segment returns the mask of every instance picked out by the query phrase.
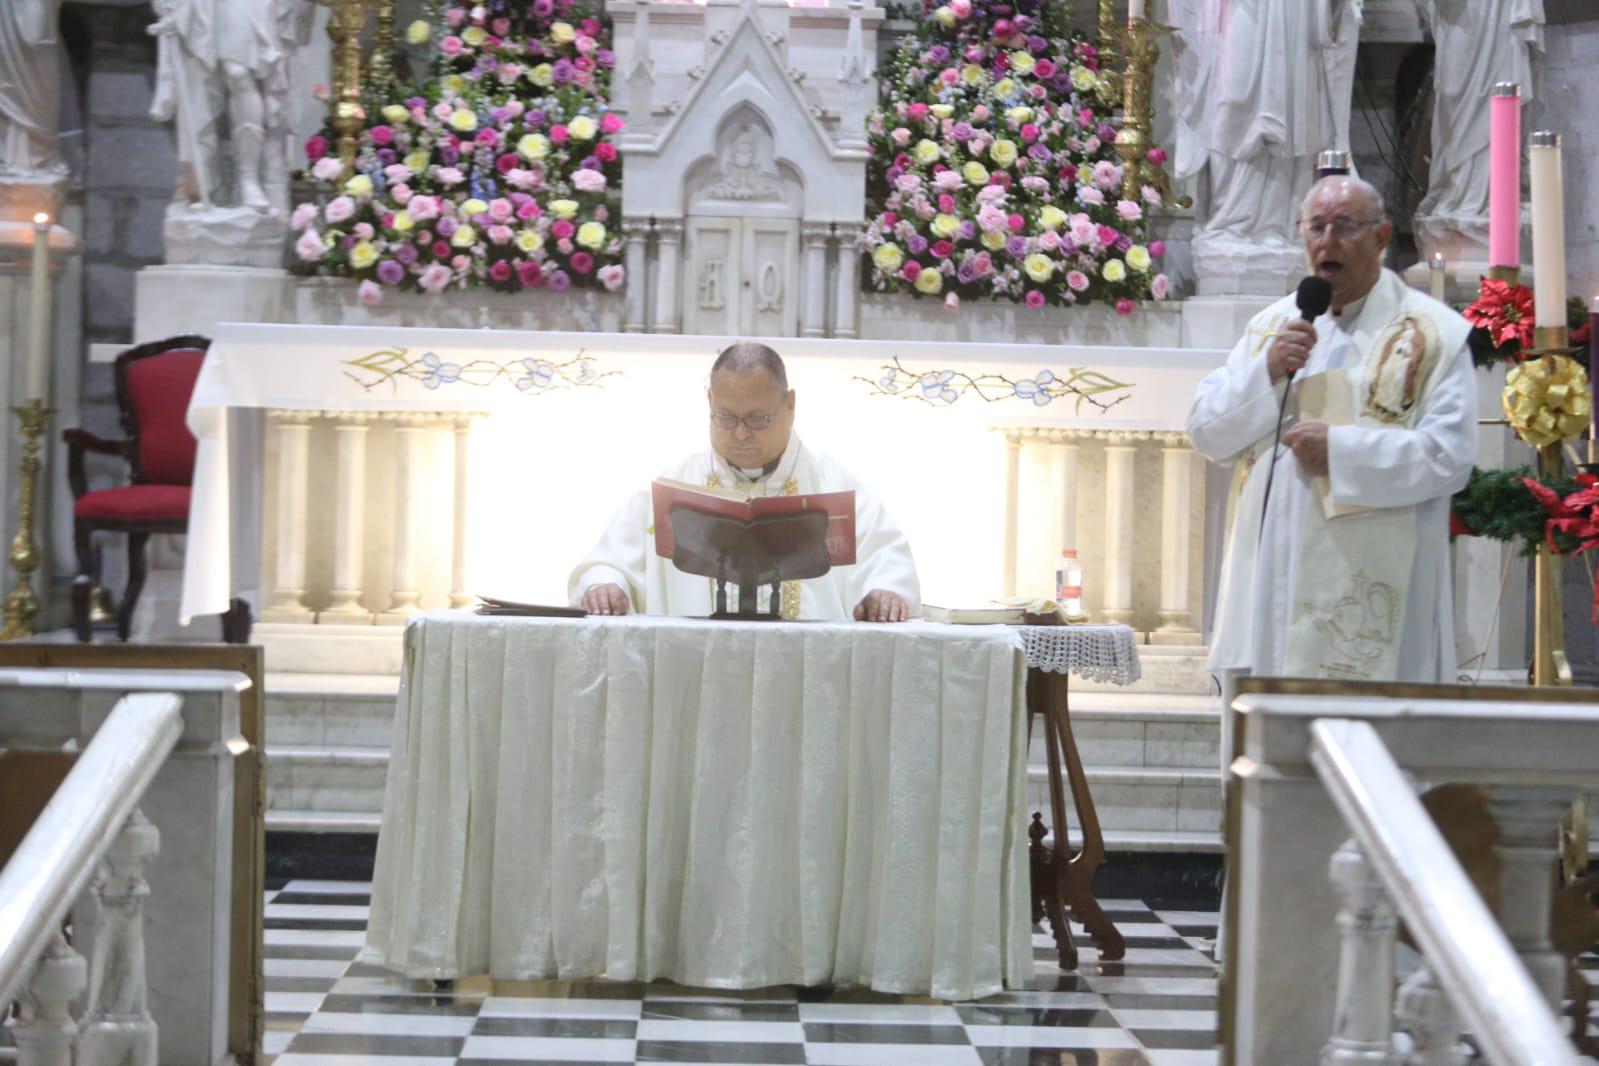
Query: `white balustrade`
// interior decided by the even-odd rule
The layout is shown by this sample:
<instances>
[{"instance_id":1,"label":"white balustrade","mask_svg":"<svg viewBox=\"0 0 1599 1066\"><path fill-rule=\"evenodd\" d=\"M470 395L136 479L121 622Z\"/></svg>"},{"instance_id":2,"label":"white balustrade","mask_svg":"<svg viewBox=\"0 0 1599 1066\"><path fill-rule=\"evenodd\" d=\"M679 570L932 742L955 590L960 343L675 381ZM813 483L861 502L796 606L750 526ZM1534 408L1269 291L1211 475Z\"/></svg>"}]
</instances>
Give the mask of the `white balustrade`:
<instances>
[{"instance_id":1,"label":"white balustrade","mask_svg":"<svg viewBox=\"0 0 1599 1066\"><path fill-rule=\"evenodd\" d=\"M335 416L334 429L336 439L337 487L333 500L334 516L334 576L330 604L320 612L320 618L332 621L369 621L371 612L363 604L366 477L366 459L370 417L361 413L342 413Z\"/></svg>"},{"instance_id":2,"label":"white balustrade","mask_svg":"<svg viewBox=\"0 0 1599 1066\"><path fill-rule=\"evenodd\" d=\"M859 335L858 318L860 252L855 242L855 232L852 226L840 225L836 268L834 272L835 292L832 336L836 338L854 338Z\"/></svg>"},{"instance_id":3,"label":"white balustrade","mask_svg":"<svg viewBox=\"0 0 1599 1066\"><path fill-rule=\"evenodd\" d=\"M1078 501L1079 441L1085 434L1080 430L1055 430L1050 434L1052 456L1051 479L1059 487L1060 504L1057 510L1058 532L1057 540L1060 547L1081 549L1078 520Z\"/></svg>"},{"instance_id":4,"label":"white balustrade","mask_svg":"<svg viewBox=\"0 0 1599 1066\"><path fill-rule=\"evenodd\" d=\"M1009 597L1016 595L1018 582L1018 554L1020 458L1021 436L1015 432L1007 432L1005 436L1005 520L1003 540L1002 577L1004 596Z\"/></svg>"},{"instance_id":5,"label":"white balustrade","mask_svg":"<svg viewBox=\"0 0 1599 1066\"><path fill-rule=\"evenodd\" d=\"M827 248L831 235L831 225L826 223L804 223L801 228L801 240L803 251L803 273L801 281L803 296L801 307L801 336L822 337L826 335L827 271Z\"/></svg>"},{"instance_id":6,"label":"white balustrade","mask_svg":"<svg viewBox=\"0 0 1599 1066\"><path fill-rule=\"evenodd\" d=\"M453 429L453 505L451 551L450 606L455 607L467 606L474 599L466 588L466 572L469 500L468 495L469 480L470 442L472 420L468 417L455 418Z\"/></svg>"},{"instance_id":7,"label":"white balustrade","mask_svg":"<svg viewBox=\"0 0 1599 1066\"><path fill-rule=\"evenodd\" d=\"M647 255L650 224L647 219L623 219L622 228L624 239L624 261L627 283L624 289L625 303L624 332L641 333L648 331L647 304Z\"/></svg>"},{"instance_id":8,"label":"white balustrade","mask_svg":"<svg viewBox=\"0 0 1599 1066\"><path fill-rule=\"evenodd\" d=\"M297 411L272 411L270 419L278 444L277 480L278 502L276 520L277 543L275 577L272 598L263 613L263 620L274 622L299 622L312 620L304 601L306 582L307 508L311 422L309 413Z\"/></svg>"},{"instance_id":9,"label":"white balustrade","mask_svg":"<svg viewBox=\"0 0 1599 1066\"><path fill-rule=\"evenodd\" d=\"M678 331L678 290L683 230L682 219L659 219L655 225L657 241L656 282L654 289L654 319L650 331L656 333L674 333Z\"/></svg>"},{"instance_id":10,"label":"white balustrade","mask_svg":"<svg viewBox=\"0 0 1599 1066\"><path fill-rule=\"evenodd\" d=\"M393 557L391 601L388 608L378 617L380 622L402 624L419 610L418 563L419 533L425 494L412 490L421 475L426 416L413 414L393 415L395 423L394 470L394 512Z\"/></svg>"},{"instance_id":11,"label":"white balustrade","mask_svg":"<svg viewBox=\"0 0 1599 1066\"><path fill-rule=\"evenodd\" d=\"M1334 1031L1321 1054L1321 1066L1388 1066L1399 1061L1393 1049L1391 997L1393 984L1394 947L1397 924L1394 909L1378 875L1357 843L1348 840L1332 857L1329 874L1342 899L1337 919L1341 941Z\"/></svg>"},{"instance_id":12,"label":"white balustrade","mask_svg":"<svg viewBox=\"0 0 1599 1066\"><path fill-rule=\"evenodd\" d=\"M1570 808L1574 793L1571 789L1531 788L1495 788L1488 791L1487 807L1500 832L1493 849L1500 862L1500 908L1497 916L1504 933L1551 1008L1559 1009L1563 994L1565 967L1563 958L1550 940L1550 917L1556 881L1560 819Z\"/></svg>"},{"instance_id":13,"label":"white balustrade","mask_svg":"<svg viewBox=\"0 0 1599 1066\"><path fill-rule=\"evenodd\" d=\"M136 808L104 857L102 871L94 886L99 915L90 974L90 993L78 1046L80 1061L88 1066L156 1066L158 1028L148 1012L144 939L144 903L150 888L144 877L144 864L159 851L159 831Z\"/></svg>"},{"instance_id":14,"label":"white balustrade","mask_svg":"<svg viewBox=\"0 0 1599 1066\"><path fill-rule=\"evenodd\" d=\"M20 1066L71 1066L78 1027L71 1014L72 1004L85 987L87 966L82 956L67 943L60 930L56 928L48 947L40 958L27 985L17 1000L13 1031ZM0 1001L0 1015L6 1006Z\"/></svg>"},{"instance_id":15,"label":"white balustrade","mask_svg":"<svg viewBox=\"0 0 1599 1066\"><path fill-rule=\"evenodd\" d=\"M1152 643L1182 644L1199 643L1191 606L1189 550L1192 533L1193 486L1197 478L1195 456L1183 432L1163 432L1155 435L1161 446L1162 462L1161 555L1159 616L1161 625L1150 637Z\"/></svg>"},{"instance_id":16,"label":"white balustrade","mask_svg":"<svg viewBox=\"0 0 1599 1066\"><path fill-rule=\"evenodd\" d=\"M1460 1041L1463 1028L1459 1015L1427 963L1423 962L1401 985L1395 1006L1396 1021L1411 1038L1412 1047L1404 1060L1405 1066L1465 1066L1471 1056L1470 1049Z\"/></svg>"},{"instance_id":17,"label":"white balustrade","mask_svg":"<svg viewBox=\"0 0 1599 1066\"><path fill-rule=\"evenodd\" d=\"M1106 491L1104 561L1101 579L1103 586L1102 616L1106 622L1127 623L1133 620L1134 511L1136 502L1135 461L1138 440L1147 439L1148 434L1135 431L1112 431L1106 434Z\"/></svg>"}]
</instances>

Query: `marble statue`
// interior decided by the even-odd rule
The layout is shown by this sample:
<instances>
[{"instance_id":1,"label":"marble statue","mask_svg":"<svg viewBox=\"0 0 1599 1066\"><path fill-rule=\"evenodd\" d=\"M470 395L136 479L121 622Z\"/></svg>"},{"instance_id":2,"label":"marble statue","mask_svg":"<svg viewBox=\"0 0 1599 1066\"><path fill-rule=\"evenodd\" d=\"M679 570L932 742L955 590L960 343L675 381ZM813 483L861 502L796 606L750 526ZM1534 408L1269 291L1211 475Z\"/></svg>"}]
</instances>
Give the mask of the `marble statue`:
<instances>
[{"instance_id":1,"label":"marble statue","mask_svg":"<svg viewBox=\"0 0 1599 1066\"><path fill-rule=\"evenodd\" d=\"M1449 263L1487 262L1489 143L1489 91L1494 82L1518 81L1524 105L1533 98L1532 52L1542 50L1543 0L1415 0L1421 15L1429 25L1435 44L1434 87L1429 188L1417 211L1415 226L1424 258L1439 251Z\"/></svg>"},{"instance_id":2,"label":"marble statue","mask_svg":"<svg viewBox=\"0 0 1599 1066\"><path fill-rule=\"evenodd\" d=\"M57 146L57 127L60 72L57 29L60 0L8 0L0 6L0 176L9 181L33 179L46 182L59 181L67 172Z\"/></svg>"},{"instance_id":3,"label":"marble statue","mask_svg":"<svg viewBox=\"0 0 1599 1066\"><path fill-rule=\"evenodd\" d=\"M1302 273L1302 256L1293 233L1297 206L1314 177L1314 156L1324 148L1348 148L1348 127L1362 0L1174 0L1171 13L1178 31L1175 53L1179 101L1176 170L1179 177L1195 181L1202 213L1194 244L1200 293L1280 295L1288 281Z\"/></svg>"},{"instance_id":4,"label":"marble statue","mask_svg":"<svg viewBox=\"0 0 1599 1066\"><path fill-rule=\"evenodd\" d=\"M776 199L781 197L781 187L776 175L763 167L755 130L746 126L738 132L722 155L720 178L709 190L709 195L716 198L741 201Z\"/></svg>"}]
</instances>

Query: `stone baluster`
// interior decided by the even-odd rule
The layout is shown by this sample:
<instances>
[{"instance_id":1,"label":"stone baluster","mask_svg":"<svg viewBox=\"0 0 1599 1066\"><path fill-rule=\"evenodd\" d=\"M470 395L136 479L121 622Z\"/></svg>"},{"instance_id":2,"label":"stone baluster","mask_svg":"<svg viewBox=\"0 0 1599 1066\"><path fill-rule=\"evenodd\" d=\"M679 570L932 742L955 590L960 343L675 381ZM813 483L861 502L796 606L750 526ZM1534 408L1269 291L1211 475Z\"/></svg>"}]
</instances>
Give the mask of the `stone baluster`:
<instances>
[{"instance_id":1,"label":"stone baluster","mask_svg":"<svg viewBox=\"0 0 1599 1066\"><path fill-rule=\"evenodd\" d=\"M390 624L402 624L419 610L420 596L417 553L420 546L420 512L425 496L416 483L421 472L427 416L420 414L395 415L394 469L395 473L395 519L393 539L393 561L391 602L378 621Z\"/></svg>"},{"instance_id":2,"label":"stone baluster","mask_svg":"<svg viewBox=\"0 0 1599 1066\"><path fill-rule=\"evenodd\" d=\"M466 589L467 536L469 513L469 452L472 421L471 417L459 417L454 420L453 431L454 445L453 510L452 514L450 607L463 607L472 602L473 597Z\"/></svg>"},{"instance_id":3,"label":"stone baluster","mask_svg":"<svg viewBox=\"0 0 1599 1066\"><path fill-rule=\"evenodd\" d=\"M1337 919L1341 940L1337 992L1334 1008L1334 1031L1321 1053L1321 1066L1397 1066L1399 1059L1392 1046L1394 945L1397 926L1395 911L1374 867L1370 864L1362 849L1351 839L1337 850L1330 861L1329 875L1342 900Z\"/></svg>"},{"instance_id":4,"label":"stone baluster","mask_svg":"<svg viewBox=\"0 0 1599 1066\"><path fill-rule=\"evenodd\" d=\"M299 411L272 411L269 416L277 443L277 510L275 568L272 598L262 615L262 621L289 623L310 622L312 617L304 602L306 578L310 421L311 413Z\"/></svg>"},{"instance_id":5,"label":"stone baluster","mask_svg":"<svg viewBox=\"0 0 1599 1066\"><path fill-rule=\"evenodd\" d=\"M623 219L625 279L625 313L624 332L643 333L648 331L647 298L649 286L646 272L647 262L647 244L651 226L647 219Z\"/></svg>"},{"instance_id":6,"label":"stone baluster","mask_svg":"<svg viewBox=\"0 0 1599 1066\"><path fill-rule=\"evenodd\" d=\"M364 588L364 556L366 473L366 452L370 415L352 412L335 413L334 427L336 442L337 486L334 501L334 585L329 606L320 612L319 621L362 623L370 621L372 612L360 603Z\"/></svg>"},{"instance_id":7,"label":"stone baluster","mask_svg":"<svg viewBox=\"0 0 1599 1066\"><path fill-rule=\"evenodd\" d=\"M1568 789L1530 787L1490 789L1486 805L1500 832L1494 849L1500 861L1500 926L1532 978L1556 1013L1563 1002L1564 957L1555 949L1550 938L1550 921L1558 857L1561 816L1570 809L1573 793Z\"/></svg>"},{"instance_id":8,"label":"stone baluster","mask_svg":"<svg viewBox=\"0 0 1599 1066\"><path fill-rule=\"evenodd\" d=\"M58 929L36 965L29 983L17 999L13 1029L18 1066L72 1066L74 1043L79 1030L70 1013L72 1004L86 985L87 964ZM7 1006L0 1003L0 1013Z\"/></svg>"},{"instance_id":9,"label":"stone baluster","mask_svg":"<svg viewBox=\"0 0 1599 1066\"><path fill-rule=\"evenodd\" d=\"M1424 963L1402 983L1398 995L1395 1012L1401 1026L1411 1037L1412 1049L1404 1059L1405 1066L1464 1066L1471 1058L1470 1049L1460 1041L1463 1028L1459 1016L1428 965Z\"/></svg>"},{"instance_id":10,"label":"stone baluster","mask_svg":"<svg viewBox=\"0 0 1599 1066\"><path fill-rule=\"evenodd\" d=\"M1128 623L1133 618L1133 552L1135 489L1134 463L1138 441L1149 436L1148 432L1112 431L1103 435L1106 442L1106 505L1102 615L1109 623Z\"/></svg>"},{"instance_id":11,"label":"stone baluster","mask_svg":"<svg viewBox=\"0 0 1599 1066\"><path fill-rule=\"evenodd\" d=\"M78 1045L78 1061L89 1066L114 1063L120 1066L157 1066L157 1027L147 1008L143 914L149 887L144 877L144 864L159 851L160 831L136 809L106 853L94 891L100 908L90 972L90 993Z\"/></svg>"},{"instance_id":12,"label":"stone baluster","mask_svg":"<svg viewBox=\"0 0 1599 1066\"><path fill-rule=\"evenodd\" d=\"M1190 602L1190 554L1192 534L1191 509L1195 472L1194 455L1184 432L1163 432L1155 435L1162 447L1162 489L1159 627L1151 636L1151 643L1172 644L1198 643Z\"/></svg>"},{"instance_id":13,"label":"stone baluster","mask_svg":"<svg viewBox=\"0 0 1599 1066\"><path fill-rule=\"evenodd\" d=\"M858 336L857 318L860 252L856 242L857 231L854 225L840 224L838 231L837 265L834 273L835 293L833 326L831 335L836 338L854 338Z\"/></svg>"},{"instance_id":14,"label":"stone baluster","mask_svg":"<svg viewBox=\"0 0 1599 1066\"><path fill-rule=\"evenodd\" d=\"M1018 580L1018 539L1019 525L1018 512L1020 504L1019 489L1021 434L1016 431L1006 431L1005 436L1004 526L1003 539L1002 578L1003 596L1015 596Z\"/></svg>"},{"instance_id":15,"label":"stone baluster","mask_svg":"<svg viewBox=\"0 0 1599 1066\"><path fill-rule=\"evenodd\" d=\"M801 317L801 335L807 337L822 337L826 335L827 273L827 246L831 233L831 224L806 222L801 226L801 239L803 250L803 267Z\"/></svg>"},{"instance_id":16,"label":"stone baluster","mask_svg":"<svg viewBox=\"0 0 1599 1066\"><path fill-rule=\"evenodd\" d=\"M657 252L654 317L651 333L676 333L679 329L679 299L678 295L683 224L682 219L661 219L656 221Z\"/></svg>"},{"instance_id":17,"label":"stone baluster","mask_svg":"<svg viewBox=\"0 0 1599 1066\"><path fill-rule=\"evenodd\" d=\"M1078 478L1081 430L1053 430L1050 435L1051 451L1051 473L1059 490L1058 535L1058 548L1081 548L1078 535Z\"/></svg>"}]
</instances>

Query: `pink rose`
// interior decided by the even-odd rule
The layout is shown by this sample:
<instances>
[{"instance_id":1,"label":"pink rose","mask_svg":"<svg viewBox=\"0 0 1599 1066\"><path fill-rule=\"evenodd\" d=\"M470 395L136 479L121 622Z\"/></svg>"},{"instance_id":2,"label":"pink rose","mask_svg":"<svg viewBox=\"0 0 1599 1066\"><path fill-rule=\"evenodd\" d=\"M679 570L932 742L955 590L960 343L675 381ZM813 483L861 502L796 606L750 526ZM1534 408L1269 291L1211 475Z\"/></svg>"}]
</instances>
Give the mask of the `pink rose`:
<instances>
[{"instance_id":1,"label":"pink rose","mask_svg":"<svg viewBox=\"0 0 1599 1066\"><path fill-rule=\"evenodd\" d=\"M1162 165L1167 161L1168 155L1165 148L1155 147L1150 149L1146 153L1146 159L1152 164L1158 166Z\"/></svg>"},{"instance_id":2,"label":"pink rose","mask_svg":"<svg viewBox=\"0 0 1599 1066\"><path fill-rule=\"evenodd\" d=\"M308 162L315 163L326 155L329 145L328 139L320 135L314 135L305 142L304 148Z\"/></svg>"},{"instance_id":3,"label":"pink rose","mask_svg":"<svg viewBox=\"0 0 1599 1066\"><path fill-rule=\"evenodd\" d=\"M551 232L554 237L558 239L570 239L576 231L572 221L561 219L555 221L551 228Z\"/></svg>"},{"instance_id":4,"label":"pink rose","mask_svg":"<svg viewBox=\"0 0 1599 1066\"><path fill-rule=\"evenodd\" d=\"M1113 244L1120 235L1116 229L1101 224L1097 226L1096 231L1097 240L1100 245L1105 246Z\"/></svg>"},{"instance_id":5,"label":"pink rose","mask_svg":"<svg viewBox=\"0 0 1599 1066\"><path fill-rule=\"evenodd\" d=\"M350 218L354 212L354 202L350 197L341 195L328 202L324 210L324 216L329 223L337 224Z\"/></svg>"},{"instance_id":6,"label":"pink rose","mask_svg":"<svg viewBox=\"0 0 1599 1066\"><path fill-rule=\"evenodd\" d=\"M608 142L601 142L595 148L595 154L598 159L606 163L615 161L618 156L618 151L614 143Z\"/></svg>"},{"instance_id":7,"label":"pink rose","mask_svg":"<svg viewBox=\"0 0 1599 1066\"><path fill-rule=\"evenodd\" d=\"M411 218L418 223L426 222L438 217L439 207L437 199L431 196L417 195L412 198L408 207Z\"/></svg>"},{"instance_id":8,"label":"pink rose","mask_svg":"<svg viewBox=\"0 0 1599 1066\"><path fill-rule=\"evenodd\" d=\"M1166 246L1163 240L1157 239L1149 243L1148 250L1152 256L1158 257L1163 256L1166 252Z\"/></svg>"},{"instance_id":9,"label":"pink rose","mask_svg":"<svg viewBox=\"0 0 1599 1066\"><path fill-rule=\"evenodd\" d=\"M908 281L914 282L921 272L922 268L921 264L912 259L903 264L901 271L901 275Z\"/></svg>"},{"instance_id":10,"label":"pink rose","mask_svg":"<svg viewBox=\"0 0 1599 1066\"><path fill-rule=\"evenodd\" d=\"M895 226L897 222L897 217L894 212L884 211L880 217L880 222L883 227L887 228L891 228Z\"/></svg>"},{"instance_id":11,"label":"pink rose","mask_svg":"<svg viewBox=\"0 0 1599 1066\"><path fill-rule=\"evenodd\" d=\"M374 145L380 147L391 145L394 139L392 130L389 126L380 124L370 128L369 134Z\"/></svg>"},{"instance_id":12,"label":"pink rose","mask_svg":"<svg viewBox=\"0 0 1599 1066\"><path fill-rule=\"evenodd\" d=\"M1067 273L1066 279L1069 288L1076 292L1083 292L1089 287L1090 281L1086 274L1079 270L1072 270Z\"/></svg>"},{"instance_id":13,"label":"pink rose","mask_svg":"<svg viewBox=\"0 0 1599 1066\"><path fill-rule=\"evenodd\" d=\"M1036 289L1031 289L1026 292L1025 299L1026 304L1029 308L1036 309L1042 308L1045 303L1045 298L1043 293Z\"/></svg>"},{"instance_id":14,"label":"pink rose","mask_svg":"<svg viewBox=\"0 0 1599 1066\"><path fill-rule=\"evenodd\" d=\"M451 246L446 240L439 240L434 242L431 250L434 257L441 260L447 259L451 253Z\"/></svg>"},{"instance_id":15,"label":"pink rose","mask_svg":"<svg viewBox=\"0 0 1599 1066\"><path fill-rule=\"evenodd\" d=\"M1169 291L1169 281L1167 276L1163 273L1154 276L1151 282L1151 292L1154 299L1159 300L1163 300L1167 298Z\"/></svg>"},{"instance_id":16,"label":"pink rose","mask_svg":"<svg viewBox=\"0 0 1599 1066\"><path fill-rule=\"evenodd\" d=\"M908 129L904 127L897 127L892 131L890 135L896 146L901 147L908 145L911 135Z\"/></svg>"},{"instance_id":17,"label":"pink rose","mask_svg":"<svg viewBox=\"0 0 1599 1066\"><path fill-rule=\"evenodd\" d=\"M569 256L573 253L575 246L570 238L564 238L557 240L556 245L557 250L560 254Z\"/></svg>"},{"instance_id":18,"label":"pink rose","mask_svg":"<svg viewBox=\"0 0 1599 1066\"><path fill-rule=\"evenodd\" d=\"M1117 300L1115 306L1116 313L1121 316L1128 316L1132 314L1136 306L1133 300L1124 297Z\"/></svg>"},{"instance_id":19,"label":"pink rose","mask_svg":"<svg viewBox=\"0 0 1599 1066\"><path fill-rule=\"evenodd\" d=\"M540 209L537 203L530 199L517 206L515 213L517 218L524 221L530 220L537 217L540 213Z\"/></svg>"},{"instance_id":20,"label":"pink rose","mask_svg":"<svg viewBox=\"0 0 1599 1066\"><path fill-rule=\"evenodd\" d=\"M1083 185L1076 188L1077 198L1082 203L1095 206L1102 205L1105 201L1104 195L1098 188L1088 185Z\"/></svg>"},{"instance_id":21,"label":"pink rose","mask_svg":"<svg viewBox=\"0 0 1599 1066\"><path fill-rule=\"evenodd\" d=\"M624 125L623 120L613 112L606 112L600 120L600 133L607 135L613 135L622 131Z\"/></svg>"},{"instance_id":22,"label":"pink rose","mask_svg":"<svg viewBox=\"0 0 1599 1066\"><path fill-rule=\"evenodd\" d=\"M1136 221L1142 218L1143 212L1139 204L1123 199L1118 201L1116 207L1118 215L1125 221Z\"/></svg>"},{"instance_id":23,"label":"pink rose","mask_svg":"<svg viewBox=\"0 0 1599 1066\"><path fill-rule=\"evenodd\" d=\"M552 143L559 145L566 143L569 137L569 131L566 125L562 124L557 124L550 127L549 138Z\"/></svg>"},{"instance_id":24,"label":"pink rose","mask_svg":"<svg viewBox=\"0 0 1599 1066\"><path fill-rule=\"evenodd\" d=\"M607 291L616 291L623 283L625 276L624 268L618 264L610 264L599 269L597 277Z\"/></svg>"},{"instance_id":25,"label":"pink rose","mask_svg":"<svg viewBox=\"0 0 1599 1066\"><path fill-rule=\"evenodd\" d=\"M420 287L425 291L431 294L437 294L443 291L451 281L452 275L450 268L440 263L431 263L423 270L418 280Z\"/></svg>"},{"instance_id":26,"label":"pink rose","mask_svg":"<svg viewBox=\"0 0 1599 1066\"><path fill-rule=\"evenodd\" d=\"M1024 217L1017 213L1012 213L1007 217L1006 222L1007 226L1011 233L1016 234L1021 234L1024 230L1026 225Z\"/></svg>"},{"instance_id":27,"label":"pink rose","mask_svg":"<svg viewBox=\"0 0 1599 1066\"><path fill-rule=\"evenodd\" d=\"M504 198L495 198L489 202L487 213L493 222L502 223L509 221L514 216L514 208L510 201Z\"/></svg>"},{"instance_id":28,"label":"pink rose","mask_svg":"<svg viewBox=\"0 0 1599 1066\"><path fill-rule=\"evenodd\" d=\"M940 212L948 214L953 214L956 208L955 198L948 194L941 194L938 200L938 208Z\"/></svg>"},{"instance_id":29,"label":"pink rose","mask_svg":"<svg viewBox=\"0 0 1599 1066\"><path fill-rule=\"evenodd\" d=\"M513 269L509 261L501 259L494 262L489 269L489 275L495 282L504 282L510 279Z\"/></svg>"},{"instance_id":30,"label":"pink rose","mask_svg":"<svg viewBox=\"0 0 1599 1066\"><path fill-rule=\"evenodd\" d=\"M479 146L492 149L498 144L500 139L499 135L495 130L488 128L483 128L478 131L473 139L474 143Z\"/></svg>"},{"instance_id":31,"label":"pink rose","mask_svg":"<svg viewBox=\"0 0 1599 1066\"><path fill-rule=\"evenodd\" d=\"M542 283L542 272L538 263L525 261L517 263L516 270L519 282L524 288L532 288Z\"/></svg>"},{"instance_id":32,"label":"pink rose","mask_svg":"<svg viewBox=\"0 0 1599 1066\"><path fill-rule=\"evenodd\" d=\"M586 275L593 270L594 263L593 256L585 251L579 251L572 254L569 261L571 269L576 273Z\"/></svg>"},{"instance_id":33,"label":"pink rose","mask_svg":"<svg viewBox=\"0 0 1599 1066\"><path fill-rule=\"evenodd\" d=\"M958 293L954 291L950 291L945 295L944 305L945 309L949 311L954 312L959 310L960 302Z\"/></svg>"},{"instance_id":34,"label":"pink rose","mask_svg":"<svg viewBox=\"0 0 1599 1066\"><path fill-rule=\"evenodd\" d=\"M509 243L514 235L511 227L501 224L496 224L488 227L487 234L491 243L495 245L502 246Z\"/></svg>"},{"instance_id":35,"label":"pink rose","mask_svg":"<svg viewBox=\"0 0 1599 1066\"><path fill-rule=\"evenodd\" d=\"M440 49L443 54L450 56L458 56L463 52L464 48L461 38L454 35L449 35L442 39L440 43Z\"/></svg>"},{"instance_id":36,"label":"pink rose","mask_svg":"<svg viewBox=\"0 0 1599 1066\"><path fill-rule=\"evenodd\" d=\"M358 301L364 305L373 306L380 304L383 298L382 288L372 280L368 279L360 282L357 292Z\"/></svg>"},{"instance_id":37,"label":"pink rose","mask_svg":"<svg viewBox=\"0 0 1599 1066\"><path fill-rule=\"evenodd\" d=\"M602 191L606 188L607 180L604 175L598 171L586 168L575 171L572 176L573 187L582 192L593 193Z\"/></svg>"},{"instance_id":38,"label":"pink rose","mask_svg":"<svg viewBox=\"0 0 1599 1066\"><path fill-rule=\"evenodd\" d=\"M1038 238L1040 248L1045 251L1054 251L1058 249L1060 245L1060 235L1054 231L1045 231Z\"/></svg>"},{"instance_id":39,"label":"pink rose","mask_svg":"<svg viewBox=\"0 0 1599 1066\"><path fill-rule=\"evenodd\" d=\"M1055 64L1050 59L1040 59L1035 63L1034 72L1035 77L1041 80L1046 80L1050 78L1055 74L1056 70Z\"/></svg>"},{"instance_id":40,"label":"pink rose","mask_svg":"<svg viewBox=\"0 0 1599 1066\"><path fill-rule=\"evenodd\" d=\"M388 166L383 169L384 176L391 184L405 182L411 175L410 169L400 162Z\"/></svg>"},{"instance_id":41,"label":"pink rose","mask_svg":"<svg viewBox=\"0 0 1599 1066\"><path fill-rule=\"evenodd\" d=\"M919 122L924 120L929 112L928 104L918 102L910 105L907 109L907 115L908 119L914 122Z\"/></svg>"},{"instance_id":42,"label":"pink rose","mask_svg":"<svg viewBox=\"0 0 1599 1066\"><path fill-rule=\"evenodd\" d=\"M295 243L295 251L298 258L306 262L315 262L320 260L325 253L326 249L322 238L315 229L306 229Z\"/></svg>"},{"instance_id":43,"label":"pink rose","mask_svg":"<svg viewBox=\"0 0 1599 1066\"><path fill-rule=\"evenodd\" d=\"M370 240L374 235L374 227L369 223L364 221L356 224L353 228L353 232L358 240Z\"/></svg>"},{"instance_id":44,"label":"pink rose","mask_svg":"<svg viewBox=\"0 0 1599 1066\"><path fill-rule=\"evenodd\" d=\"M312 223L316 218L319 212L318 207L312 203L300 203L293 211L290 222L291 228L301 230Z\"/></svg>"},{"instance_id":45,"label":"pink rose","mask_svg":"<svg viewBox=\"0 0 1599 1066\"><path fill-rule=\"evenodd\" d=\"M342 172L342 165L338 157L324 156L315 163L312 168L312 176L320 181L331 182L337 179Z\"/></svg>"}]
</instances>

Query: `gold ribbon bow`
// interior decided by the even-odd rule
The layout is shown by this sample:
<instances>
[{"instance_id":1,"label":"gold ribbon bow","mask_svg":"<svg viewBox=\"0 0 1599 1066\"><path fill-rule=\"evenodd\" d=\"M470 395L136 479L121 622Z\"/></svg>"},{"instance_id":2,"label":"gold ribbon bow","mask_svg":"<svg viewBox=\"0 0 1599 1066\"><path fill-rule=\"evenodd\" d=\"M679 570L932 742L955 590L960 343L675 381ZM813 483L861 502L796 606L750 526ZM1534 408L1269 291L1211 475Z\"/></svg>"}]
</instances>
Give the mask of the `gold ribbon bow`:
<instances>
[{"instance_id":1,"label":"gold ribbon bow","mask_svg":"<svg viewBox=\"0 0 1599 1066\"><path fill-rule=\"evenodd\" d=\"M1547 355L1520 363L1510 370L1502 397L1502 407L1510 424L1520 438L1532 447L1539 448L1578 437L1588 425L1592 410L1592 394L1586 371L1580 363L1565 355Z\"/></svg>"}]
</instances>

